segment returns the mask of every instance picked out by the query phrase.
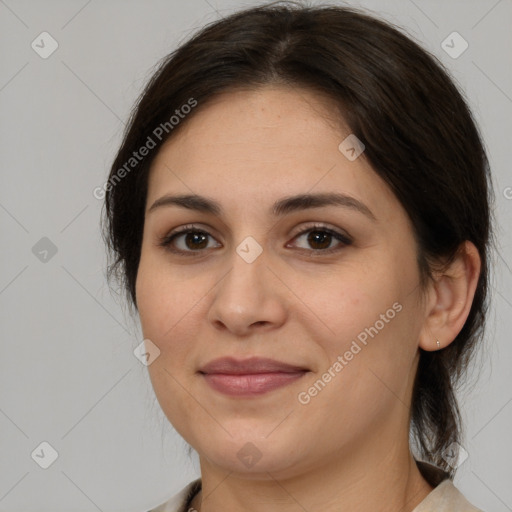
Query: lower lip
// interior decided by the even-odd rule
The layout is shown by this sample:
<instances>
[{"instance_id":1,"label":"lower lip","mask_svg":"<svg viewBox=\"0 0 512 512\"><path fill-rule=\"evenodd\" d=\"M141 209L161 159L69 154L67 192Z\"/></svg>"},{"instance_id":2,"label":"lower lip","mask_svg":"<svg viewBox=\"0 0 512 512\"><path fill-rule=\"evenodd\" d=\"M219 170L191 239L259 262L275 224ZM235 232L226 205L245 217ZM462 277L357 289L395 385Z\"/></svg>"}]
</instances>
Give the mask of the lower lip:
<instances>
[{"instance_id":1,"label":"lower lip","mask_svg":"<svg viewBox=\"0 0 512 512\"><path fill-rule=\"evenodd\" d=\"M306 373L306 371L290 373L280 372L256 374L232 375L234 374L203 374L206 381L213 389L227 395L234 396L252 396L264 394L287 385L301 378Z\"/></svg>"}]
</instances>

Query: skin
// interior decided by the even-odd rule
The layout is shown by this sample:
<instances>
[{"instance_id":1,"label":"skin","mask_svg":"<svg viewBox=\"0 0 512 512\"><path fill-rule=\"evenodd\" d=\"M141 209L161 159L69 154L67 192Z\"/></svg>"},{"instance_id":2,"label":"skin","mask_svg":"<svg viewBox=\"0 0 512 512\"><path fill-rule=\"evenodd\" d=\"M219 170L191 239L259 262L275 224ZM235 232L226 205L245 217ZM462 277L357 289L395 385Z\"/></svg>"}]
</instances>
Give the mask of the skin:
<instances>
[{"instance_id":1,"label":"skin","mask_svg":"<svg viewBox=\"0 0 512 512\"><path fill-rule=\"evenodd\" d=\"M312 92L267 85L257 90L225 93L196 112L160 150L150 171L142 251L136 286L137 304L144 336L158 346L160 354L148 368L157 399L170 422L199 455L203 488L191 505L200 511L341 511L412 511L432 489L419 472L409 449L409 415L413 381L419 358L419 349L436 350L436 338L444 348L457 336L469 313L481 264L475 247L467 241L460 256L421 293L412 224L399 202L363 156L350 162L337 147L351 132L331 119L333 109ZM253 355L271 358L310 369L303 377L287 386L254 398L227 397L209 387L197 370L206 363L223 355L245 359ZM350 195L365 204L374 215L375 221L352 208L332 206L296 211L276 218L269 212L274 202L288 195L334 191ZM397 302L403 307L306 406L298 402L298 394L310 388L365 329L371 326ZM207 247L197 249L194 256L176 254L159 245L159 239L188 224L209 234ZM224 211L218 216L172 205L148 210L163 195L194 193L216 200ZM327 255L320 244L307 241L314 222L350 236L352 243L346 246L333 238L326 245L340 249ZM250 264L235 249L248 235L258 242L263 252ZM262 457L249 468L236 455L250 441ZM174 246L190 253L197 247L180 236Z\"/></svg>"}]
</instances>

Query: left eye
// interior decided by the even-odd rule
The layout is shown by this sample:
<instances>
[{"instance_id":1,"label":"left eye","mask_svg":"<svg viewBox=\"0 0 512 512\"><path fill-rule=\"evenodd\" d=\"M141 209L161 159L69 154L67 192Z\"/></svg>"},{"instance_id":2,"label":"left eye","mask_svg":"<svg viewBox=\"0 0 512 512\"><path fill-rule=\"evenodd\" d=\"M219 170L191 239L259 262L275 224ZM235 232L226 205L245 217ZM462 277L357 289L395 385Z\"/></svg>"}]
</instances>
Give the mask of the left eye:
<instances>
[{"instance_id":1,"label":"left eye","mask_svg":"<svg viewBox=\"0 0 512 512\"><path fill-rule=\"evenodd\" d=\"M312 250L316 252L331 252L338 249L342 246L350 245L351 241L348 237L336 231L322 227L317 227L312 229L308 229L302 232L293 239L296 240L306 237L305 240L309 247L300 247L301 249ZM333 242L338 242L338 244L332 247Z\"/></svg>"}]
</instances>

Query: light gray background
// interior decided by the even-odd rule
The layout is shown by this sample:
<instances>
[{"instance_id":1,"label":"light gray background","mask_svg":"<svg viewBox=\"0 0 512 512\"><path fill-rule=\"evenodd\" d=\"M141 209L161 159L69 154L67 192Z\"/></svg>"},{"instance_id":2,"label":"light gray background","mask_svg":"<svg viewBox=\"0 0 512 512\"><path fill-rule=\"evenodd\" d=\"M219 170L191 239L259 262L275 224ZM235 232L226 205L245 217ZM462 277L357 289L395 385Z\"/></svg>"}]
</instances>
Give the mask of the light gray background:
<instances>
[{"instance_id":1,"label":"light gray background","mask_svg":"<svg viewBox=\"0 0 512 512\"><path fill-rule=\"evenodd\" d=\"M99 230L101 202L93 197L92 189L103 184L132 105L157 62L196 29L241 7L260 3L235 0L68 1L0 0L0 162L1 166L0 215L1 234L0 277L1 360L0 365L0 511L143 511L169 498L198 474L197 458L188 459L183 441L173 432L155 400L146 369L132 352L141 341L140 330L110 293L104 279L105 256ZM484 136L495 178L500 254L494 256L496 267L491 291L493 298L486 341L473 374L473 388L460 390L467 425L465 447L470 457L461 465L455 482L470 500L488 512L512 511L511 463L512 389L509 369L511 365L512 296L511 249L512 176L509 170L512 103L511 42L512 0L481 0L475 1L367 0L350 4L366 7L402 26L447 65L469 99ZM42 59L30 46L42 31L48 31L60 46L48 59ZM452 31L459 32L470 46L457 60L449 56L440 44ZM47 469L42 469L30 455L45 440L58 452L58 459ZM42 263L31 250L42 237L48 237L57 248L57 254Z\"/></svg>"}]
</instances>

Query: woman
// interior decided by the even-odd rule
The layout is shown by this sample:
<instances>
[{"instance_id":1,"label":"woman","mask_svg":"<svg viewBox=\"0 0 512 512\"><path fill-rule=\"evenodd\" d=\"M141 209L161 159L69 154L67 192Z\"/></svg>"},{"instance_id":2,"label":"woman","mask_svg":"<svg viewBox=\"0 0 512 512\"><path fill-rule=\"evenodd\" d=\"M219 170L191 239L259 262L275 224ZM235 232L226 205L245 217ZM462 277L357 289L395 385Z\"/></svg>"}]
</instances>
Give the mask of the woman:
<instances>
[{"instance_id":1,"label":"woman","mask_svg":"<svg viewBox=\"0 0 512 512\"><path fill-rule=\"evenodd\" d=\"M308 7L280 2L241 11L206 27L167 58L147 86L133 114L106 186L107 241L114 257L109 271L121 280L141 319L151 380L160 405L172 425L199 454L201 477L154 511L340 511L477 511L453 485L461 437L460 417L454 389L483 333L487 296L491 190L488 164L482 141L468 106L440 63L394 27L352 8Z\"/></svg>"}]
</instances>

